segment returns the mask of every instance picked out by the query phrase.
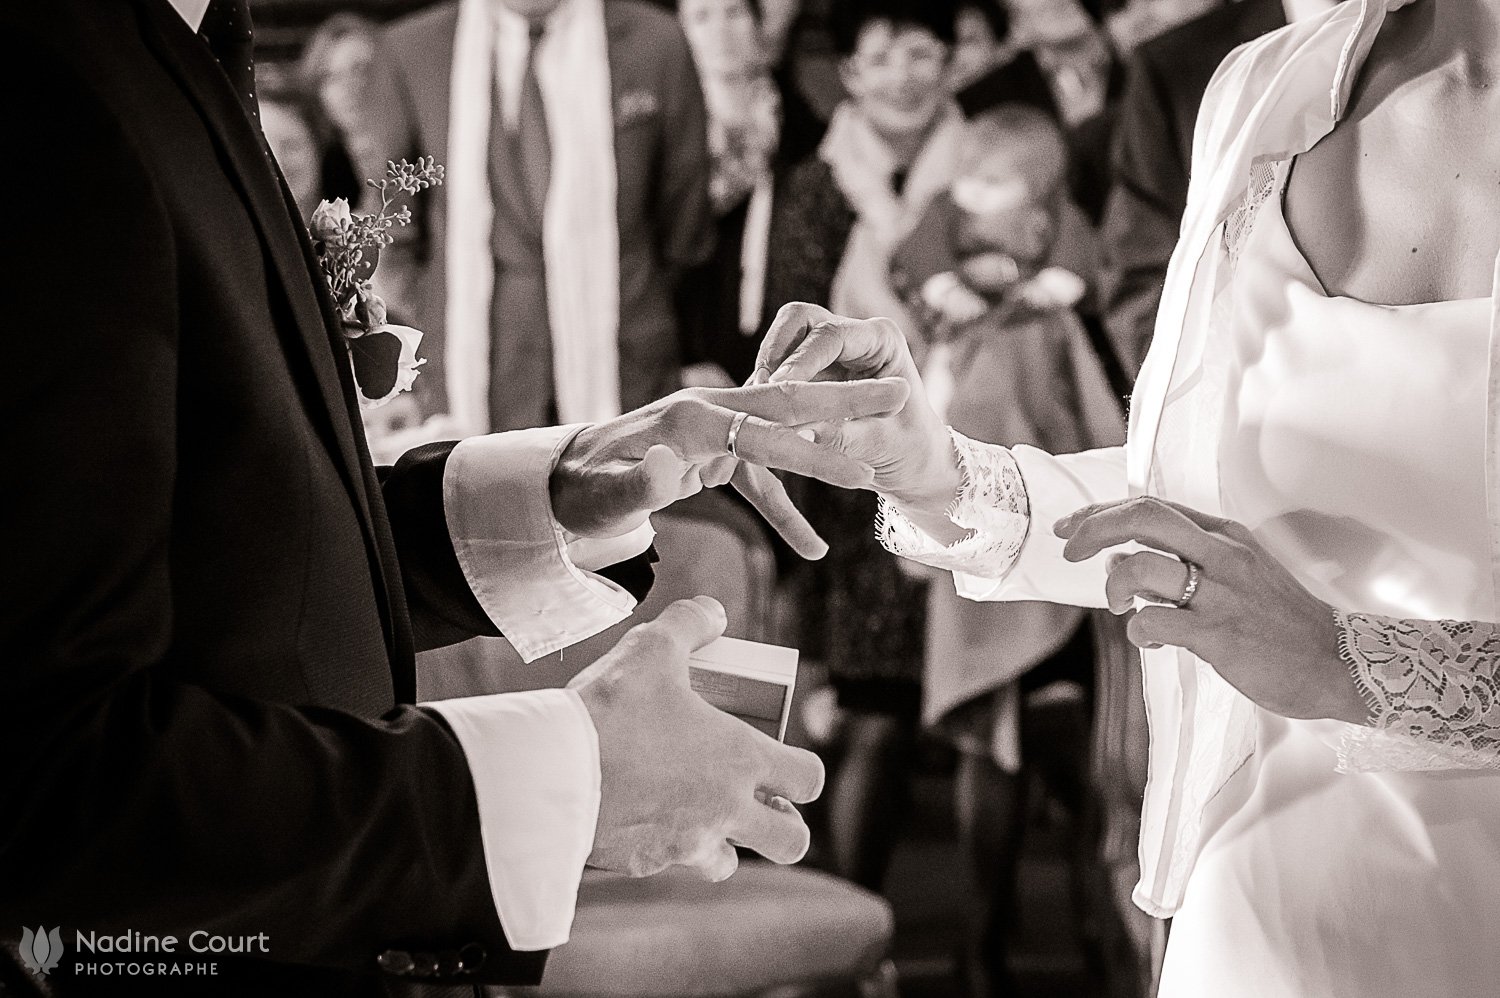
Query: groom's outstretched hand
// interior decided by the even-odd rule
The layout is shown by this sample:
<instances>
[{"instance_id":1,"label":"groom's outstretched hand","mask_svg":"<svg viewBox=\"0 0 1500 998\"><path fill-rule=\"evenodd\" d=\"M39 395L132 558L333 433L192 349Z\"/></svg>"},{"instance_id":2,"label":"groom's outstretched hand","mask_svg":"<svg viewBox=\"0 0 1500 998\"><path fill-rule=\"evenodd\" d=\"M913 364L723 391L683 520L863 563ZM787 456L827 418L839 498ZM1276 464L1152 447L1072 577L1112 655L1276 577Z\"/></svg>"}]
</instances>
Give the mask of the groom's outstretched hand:
<instances>
[{"instance_id":1,"label":"groom's outstretched hand","mask_svg":"<svg viewBox=\"0 0 1500 998\"><path fill-rule=\"evenodd\" d=\"M600 807L590 865L637 876L648 876L677 865L694 868L713 881L725 879L737 868L735 845L743 845L778 863L796 863L808 849L809 831L790 801L803 804L818 797L825 777L821 761L810 752L781 744L733 716L712 707L690 688L687 661L691 652L721 635L727 623L722 605L706 596L671 604L655 621L632 628L615 648L568 683L582 698L598 734L602 781Z\"/></svg>"},{"instance_id":2,"label":"groom's outstretched hand","mask_svg":"<svg viewBox=\"0 0 1500 998\"><path fill-rule=\"evenodd\" d=\"M735 389L686 389L615 419L585 428L570 442L558 459L550 483L553 512L560 525L578 535L593 537L619 536L638 526L651 513L705 488L732 482L801 556L819 558L827 547L790 501L779 480L766 469L778 468L848 488L869 487L875 475L869 465L796 429L803 425L900 411L910 389L904 379L889 378L848 384L783 382ZM735 428L735 458L728 447L737 414L748 414Z\"/></svg>"}]
</instances>

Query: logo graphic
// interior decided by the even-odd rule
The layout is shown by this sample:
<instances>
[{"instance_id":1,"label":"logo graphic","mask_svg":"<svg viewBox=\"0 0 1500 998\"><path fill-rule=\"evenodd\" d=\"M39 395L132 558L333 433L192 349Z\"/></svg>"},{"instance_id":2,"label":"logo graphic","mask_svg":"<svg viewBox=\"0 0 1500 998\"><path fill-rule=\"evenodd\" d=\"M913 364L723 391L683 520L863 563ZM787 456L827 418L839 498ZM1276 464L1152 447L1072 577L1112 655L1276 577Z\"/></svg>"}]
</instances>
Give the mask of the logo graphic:
<instances>
[{"instance_id":1,"label":"logo graphic","mask_svg":"<svg viewBox=\"0 0 1500 998\"><path fill-rule=\"evenodd\" d=\"M64 947L60 933L60 927L55 927L48 932L44 927L39 926L35 933L29 928L23 927L20 954L22 961L36 975L46 975L59 964L64 952Z\"/></svg>"}]
</instances>

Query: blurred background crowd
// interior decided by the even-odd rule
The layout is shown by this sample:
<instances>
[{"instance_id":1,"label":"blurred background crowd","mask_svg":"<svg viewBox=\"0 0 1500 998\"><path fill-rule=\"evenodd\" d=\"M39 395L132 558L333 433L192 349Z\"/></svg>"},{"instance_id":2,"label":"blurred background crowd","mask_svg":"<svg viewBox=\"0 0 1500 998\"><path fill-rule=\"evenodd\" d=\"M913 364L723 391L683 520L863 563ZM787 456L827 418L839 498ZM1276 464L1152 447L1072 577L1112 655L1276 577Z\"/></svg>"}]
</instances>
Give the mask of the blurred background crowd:
<instances>
[{"instance_id":1,"label":"blurred background crowd","mask_svg":"<svg viewBox=\"0 0 1500 998\"><path fill-rule=\"evenodd\" d=\"M322 199L348 198L358 210L388 160L430 155L448 166L449 182L412 204L413 220L383 256L378 284L394 319L423 329L426 365L414 391L367 417L377 459L449 433L462 395L496 431L600 417L690 386L734 386L750 376L759 340L783 302L811 300L847 314L898 318L954 428L981 440L1066 452L1121 442L1125 399L1149 341L1160 286L1185 201L1194 112L1215 65L1231 48L1300 14L1281 0L680 0L255 0L262 128L305 214ZM793 481L792 490L831 547L823 562L798 563L731 494L703 494L659 519L662 575L643 615L679 596L709 592L728 606L732 634L798 646L803 658L791 738L826 756L830 785L811 815L816 840L808 862L885 897L895 913L890 984L906 995L1148 995L1161 931L1130 904L1146 738L1137 661L1113 617L1049 604L969 604L921 568L899 563L876 543L874 497ZM591 644L525 667L498 641L478 640L424 664L425 697L556 684L589 662Z\"/></svg>"}]
</instances>

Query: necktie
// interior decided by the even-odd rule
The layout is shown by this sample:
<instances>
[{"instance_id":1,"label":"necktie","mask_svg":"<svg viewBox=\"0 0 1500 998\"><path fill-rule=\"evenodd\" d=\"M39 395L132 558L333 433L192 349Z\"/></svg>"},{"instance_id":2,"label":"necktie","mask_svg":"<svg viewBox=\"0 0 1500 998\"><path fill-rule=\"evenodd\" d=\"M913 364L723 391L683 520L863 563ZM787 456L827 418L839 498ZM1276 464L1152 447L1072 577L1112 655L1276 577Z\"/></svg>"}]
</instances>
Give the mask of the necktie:
<instances>
[{"instance_id":1,"label":"necktie","mask_svg":"<svg viewBox=\"0 0 1500 998\"><path fill-rule=\"evenodd\" d=\"M522 81L517 126L516 143L519 154L517 159L524 183L539 217L544 210L550 179L550 141L547 130L546 111L536 69L537 50L545 29L543 23L534 22L529 26L530 41L525 71Z\"/></svg>"},{"instance_id":2,"label":"necktie","mask_svg":"<svg viewBox=\"0 0 1500 998\"><path fill-rule=\"evenodd\" d=\"M199 34L219 63L251 118L258 120L258 107L255 90L255 75L253 57L253 31L248 0L211 0L199 28Z\"/></svg>"}]
</instances>

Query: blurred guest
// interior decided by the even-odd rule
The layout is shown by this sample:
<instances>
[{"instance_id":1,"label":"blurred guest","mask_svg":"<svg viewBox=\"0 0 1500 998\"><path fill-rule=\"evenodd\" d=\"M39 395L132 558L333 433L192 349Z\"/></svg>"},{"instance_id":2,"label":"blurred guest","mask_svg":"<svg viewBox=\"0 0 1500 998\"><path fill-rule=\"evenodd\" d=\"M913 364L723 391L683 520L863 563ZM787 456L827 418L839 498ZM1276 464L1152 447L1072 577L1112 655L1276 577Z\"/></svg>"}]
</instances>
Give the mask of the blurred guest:
<instances>
[{"instance_id":1,"label":"blurred guest","mask_svg":"<svg viewBox=\"0 0 1500 998\"><path fill-rule=\"evenodd\" d=\"M1010 15L1001 0L965 0L958 8L951 77L958 101L965 114L971 117L1003 103L1020 102L1035 105L1060 119L1060 110L1034 52L1016 46L1011 37Z\"/></svg>"},{"instance_id":2,"label":"blurred guest","mask_svg":"<svg viewBox=\"0 0 1500 998\"><path fill-rule=\"evenodd\" d=\"M1103 19L1117 53L1127 57L1141 44L1215 8L1224 6L1232 0L1128 0Z\"/></svg>"},{"instance_id":3,"label":"blurred guest","mask_svg":"<svg viewBox=\"0 0 1500 998\"><path fill-rule=\"evenodd\" d=\"M670 13L636 0L460 0L423 11L391 26L375 62L365 121L372 139L372 165L424 153L446 161L447 183L414 207L413 238L389 248L383 268L397 277L388 299L408 304L414 324L425 330L427 410L448 415L452 431L469 432L597 420L668 394L681 383L673 294L679 271L706 258L712 243L707 136L703 99L683 33Z\"/></svg>"},{"instance_id":4,"label":"blurred guest","mask_svg":"<svg viewBox=\"0 0 1500 998\"><path fill-rule=\"evenodd\" d=\"M1212 11L1139 46L1130 59L1111 152L1113 180L1102 226L1103 259L1101 293L1105 324L1115 350L1132 379L1137 374L1152 335L1169 256L1177 241L1188 190L1188 166L1199 105L1213 72L1229 51L1298 17L1327 10L1333 0L1243 0Z\"/></svg>"},{"instance_id":5,"label":"blurred guest","mask_svg":"<svg viewBox=\"0 0 1500 998\"><path fill-rule=\"evenodd\" d=\"M967 126L957 178L896 252L896 270L929 320L933 339L946 341L954 378L945 418L958 432L985 442L1085 450L1124 442L1124 415L1073 307L1083 292L1084 280L1057 263L1058 235L1073 208L1065 193L1067 150L1057 122L1037 108L1012 103L980 115ZM950 584L934 584L929 595L923 720L952 740L961 755L954 790L958 830L978 886L980 905L970 942L968 976L977 997L1009 993L1006 960L1016 906L1015 887L1032 774L1039 774L1079 821L1084 811L1089 735L1087 699L1094 673L1093 640L1084 610L1050 603L978 603L959 597Z\"/></svg>"},{"instance_id":6,"label":"blurred guest","mask_svg":"<svg viewBox=\"0 0 1500 998\"><path fill-rule=\"evenodd\" d=\"M716 215L716 249L708 261L690 271L678 289L685 357L684 379L693 385L730 385L742 383L752 372L760 338L780 302L768 302L765 281L772 205L790 167L814 150L824 127L785 76L774 71L760 6L751 0L683 0L678 9L706 97L713 168L710 190Z\"/></svg>"},{"instance_id":7,"label":"blurred guest","mask_svg":"<svg viewBox=\"0 0 1500 998\"><path fill-rule=\"evenodd\" d=\"M353 13L339 13L325 20L311 36L298 63L297 76L316 104L326 127L321 167L323 198L344 197L353 201L363 196L363 180L358 176L355 163L370 165L369 151L361 148L366 141L361 123L375 50L376 26L368 19ZM384 174L382 169L368 175L375 178Z\"/></svg>"},{"instance_id":8,"label":"blurred guest","mask_svg":"<svg viewBox=\"0 0 1500 998\"><path fill-rule=\"evenodd\" d=\"M297 204L302 222L306 222L324 194L320 164L322 158L314 118L314 110L300 90L286 85L279 86L262 83L258 88L259 118L262 132Z\"/></svg>"},{"instance_id":9,"label":"blurred guest","mask_svg":"<svg viewBox=\"0 0 1500 998\"><path fill-rule=\"evenodd\" d=\"M793 169L773 215L769 283L773 301L832 301L843 314L895 316L909 331L916 328L890 285L891 251L912 229L933 197L946 190L953 176L963 124L948 87L949 58L954 37L954 6L929 0L859 0L834 9L833 34L848 98L838 107L816 155ZM833 863L838 872L868 886L879 887L885 873L910 766L919 709L925 603L924 583L906 577L875 541L870 525L876 511L873 499L862 492L810 488L803 507L831 548L827 558L810 565L802 578L803 648L824 658L846 717L846 750L828 794Z\"/></svg>"},{"instance_id":10,"label":"blurred guest","mask_svg":"<svg viewBox=\"0 0 1500 998\"><path fill-rule=\"evenodd\" d=\"M1014 44L1034 52L1048 80L1065 124L1075 127L1104 111L1114 59L1105 33L1076 0L1007 0Z\"/></svg>"}]
</instances>

